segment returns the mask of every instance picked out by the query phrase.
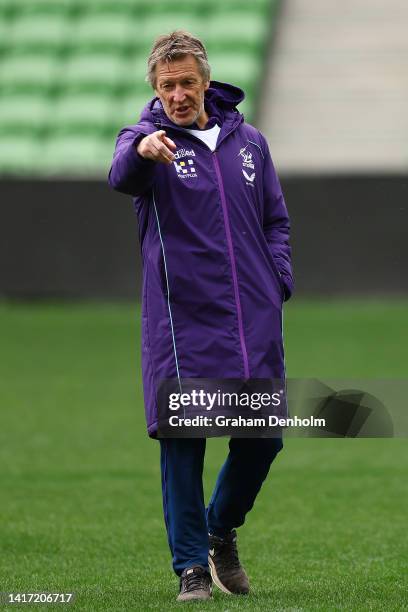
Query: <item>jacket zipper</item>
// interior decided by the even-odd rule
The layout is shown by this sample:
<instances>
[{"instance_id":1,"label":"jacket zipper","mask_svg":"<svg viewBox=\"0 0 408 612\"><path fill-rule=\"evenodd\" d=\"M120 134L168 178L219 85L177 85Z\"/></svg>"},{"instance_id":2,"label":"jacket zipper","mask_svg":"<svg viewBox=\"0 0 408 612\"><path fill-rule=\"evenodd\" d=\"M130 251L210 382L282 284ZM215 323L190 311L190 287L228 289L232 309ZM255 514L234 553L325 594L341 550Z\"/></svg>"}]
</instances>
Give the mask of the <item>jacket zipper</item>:
<instances>
[{"instance_id":1,"label":"jacket zipper","mask_svg":"<svg viewBox=\"0 0 408 612\"><path fill-rule=\"evenodd\" d=\"M234 253L231 233L228 212L223 183L220 167L216 152L215 150L213 153L213 160L216 173L221 200L225 228L231 267L235 301L236 305L240 341L243 360L245 380L250 378L248 357L244 334L242 312L239 292L237 272Z\"/></svg>"},{"instance_id":2,"label":"jacket zipper","mask_svg":"<svg viewBox=\"0 0 408 612\"><path fill-rule=\"evenodd\" d=\"M180 132L189 139L194 140L212 153L213 161L217 177L218 186L220 194L228 248L231 266L235 302L236 306L238 323L239 334L244 370L244 376L246 380L250 378L248 355L245 340L241 305L240 300L237 273L231 233L227 206L221 172L217 156L217 151L221 143L235 128L235 126L228 132L224 134L222 140L218 141L214 152L202 141L193 135L185 132L185 131L176 127L158 122L154 124L160 129L168 127Z\"/></svg>"}]
</instances>

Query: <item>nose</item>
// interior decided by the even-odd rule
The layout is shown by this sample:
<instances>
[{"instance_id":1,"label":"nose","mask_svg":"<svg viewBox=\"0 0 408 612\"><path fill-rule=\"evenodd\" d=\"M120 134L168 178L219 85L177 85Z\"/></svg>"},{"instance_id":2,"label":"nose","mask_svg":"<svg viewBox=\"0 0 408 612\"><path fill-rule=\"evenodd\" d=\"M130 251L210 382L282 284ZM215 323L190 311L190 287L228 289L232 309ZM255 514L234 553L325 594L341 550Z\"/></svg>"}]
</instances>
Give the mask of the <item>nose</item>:
<instances>
[{"instance_id":1,"label":"nose","mask_svg":"<svg viewBox=\"0 0 408 612\"><path fill-rule=\"evenodd\" d=\"M179 103L184 101L186 95L185 90L182 86L178 84L175 88L174 93L174 97L173 95L174 102Z\"/></svg>"}]
</instances>

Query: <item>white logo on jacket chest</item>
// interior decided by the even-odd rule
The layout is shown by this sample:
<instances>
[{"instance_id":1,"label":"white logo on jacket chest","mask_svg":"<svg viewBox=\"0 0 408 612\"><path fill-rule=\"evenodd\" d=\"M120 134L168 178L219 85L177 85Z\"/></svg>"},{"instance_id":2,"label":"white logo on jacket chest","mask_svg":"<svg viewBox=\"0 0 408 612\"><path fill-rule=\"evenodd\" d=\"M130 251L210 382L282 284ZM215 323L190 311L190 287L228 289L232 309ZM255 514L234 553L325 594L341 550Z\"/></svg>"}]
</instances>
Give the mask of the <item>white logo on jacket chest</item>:
<instances>
[{"instance_id":1,"label":"white logo on jacket chest","mask_svg":"<svg viewBox=\"0 0 408 612\"><path fill-rule=\"evenodd\" d=\"M175 160L173 163L176 169L177 175L180 179L191 178L197 178L196 170L194 165L194 161L191 159L185 159L182 161L176 162Z\"/></svg>"},{"instance_id":2,"label":"white logo on jacket chest","mask_svg":"<svg viewBox=\"0 0 408 612\"><path fill-rule=\"evenodd\" d=\"M194 150L192 149L188 149L182 148L180 149L179 149L174 153L175 159L179 159L185 157L195 157L196 155Z\"/></svg>"},{"instance_id":3,"label":"white logo on jacket chest","mask_svg":"<svg viewBox=\"0 0 408 612\"><path fill-rule=\"evenodd\" d=\"M255 172L249 173L243 168L246 168L254 170L255 168L254 162L252 157L252 153L249 151L247 151L247 144L245 147L241 148L238 155L242 157L242 167L243 165L242 171L243 175L246 180L246 184L252 187L256 176Z\"/></svg>"},{"instance_id":4,"label":"white logo on jacket chest","mask_svg":"<svg viewBox=\"0 0 408 612\"><path fill-rule=\"evenodd\" d=\"M252 153L248 151L246 151L248 145L244 146L246 147L240 149L239 155L241 156L243 160L242 165L249 168L254 169L254 165L252 157Z\"/></svg>"},{"instance_id":5,"label":"white logo on jacket chest","mask_svg":"<svg viewBox=\"0 0 408 612\"><path fill-rule=\"evenodd\" d=\"M243 174L246 179L252 183L254 181L255 177L255 172L254 172L250 175L249 176L245 170L242 170Z\"/></svg>"}]
</instances>

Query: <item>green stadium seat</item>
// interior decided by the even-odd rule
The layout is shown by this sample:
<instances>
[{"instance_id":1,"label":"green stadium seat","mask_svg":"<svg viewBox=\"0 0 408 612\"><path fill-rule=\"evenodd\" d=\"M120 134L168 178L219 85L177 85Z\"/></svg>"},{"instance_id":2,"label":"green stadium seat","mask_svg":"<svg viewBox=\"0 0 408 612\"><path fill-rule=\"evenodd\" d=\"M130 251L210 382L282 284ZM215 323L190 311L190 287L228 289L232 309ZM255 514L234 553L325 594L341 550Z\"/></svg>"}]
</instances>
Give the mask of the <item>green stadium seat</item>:
<instances>
[{"instance_id":1,"label":"green stadium seat","mask_svg":"<svg viewBox=\"0 0 408 612\"><path fill-rule=\"evenodd\" d=\"M60 63L57 59L51 56L11 55L3 57L3 61L0 70L0 85L4 93L11 92L43 92L50 89L54 86L59 70Z\"/></svg>"},{"instance_id":2,"label":"green stadium seat","mask_svg":"<svg viewBox=\"0 0 408 612\"><path fill-rule=\"evenodd\" d=\"M137 38L141 46L150 50L156 37L162 34L168 33L176 29L185 29L196 36L201 37L206 31L206 24L199 18L191 15L187 12L176 11L168 14L159 13L153 18L148 18L141 20L138 24Z\"/></svg>"},{"instance_id":3,"label":"green stadium seat","mask_svg":"<svg viewBox=\"0 0 408 612\"><path fill-rule=\"evenodd\" d=\"M177 16L181 20L185 17L193 16L196 17L201 16L205 13L207 4L206 0L190 0L188 5L184 4L182 6L182 10L179 10L179 6L172 0L152 0L148 9L148 15L154 20L157 18L162 18L171 14ZM137 4L139 7L139 0Z\"/></svg>"},{"instance_id":4,"label":"green stadium seat","mask_svg":"<svg viewBox=\"0 0 408 612\"><path fill-rule=\"evenodd\" d=\"M145 81L147 70L147 55L140 55L142 54L131 57L127 62L123 61L123 68L125 72L123 80L123 93L127 93L129 96L137 94L147 99L153 95L153 91L149 83Z\"/></svg>"},{"instance_id":5,"label":"green stadium seat","mask_svg":"<svg viewBox=\"0 0 408 612\"><path fill-rule=\"evenodd\" d=\"M110 49L117 52L124 48L128 48L135 45L138 37L137 30L135 26L126 14L122 15L96 14L98 15L88 15L78 19L73 35L72 42L77 52L83 50L107 51Z\"/></svg>"},{"instance_id":6,"label":"green stadium seat","mask_svg":"<svg viewBox=\"0 0 408 612\"><path fill-rule=\"evenodd\" d=\"M128 95L118 100L117 109L115 115L118 118L120 126L128 125L137 123L139 120L141 112L149 100L154 97L154 92L151 92L148 96L133 95Z\"/></svg>"},{"instance_id":7,"label":"green stadium seat","mask_svg":"<svg viewBox=\"0 0 408 612\"><path fill-rule=\"evenodd\" d=\"M248 121L252 121L258 97L257 86L261 74L262 58L273 13L279 0L194 0L177 7L173 0L0 0L0 51L2 55L0 66L0 132L2 143L0 155L0 174L30 174L54 177L106 175L113 155L115 137L122 126L136 123L144 106L155 94L145 79L148 54L156 37L176 29L185 29L202 38L209 52L213 80L232 82L244 89L247 99L238 107Z\"/></svg>"},{"instance_id":8,"label":"green stadium seat","mask_svg":"<svg viewBox=\"0 0 408 612\"><path fill-rule=\"evenodd\" d=\"M214 16L207 20L207 29L204 37L208 50L227 50L245 52L252 51L262 53L266 38L267 30L269 24L261 15L254 13L241 13L237 14L231 14L227 28L224 20Z\"/></svg>"},{"instance_id":9,"label":"green stadium seat","mask_svg":"<svg viewBox=\"0 0 408 612\"><path fill-rule=\"evenodd\" d=\"M69 10L72 0L0 0L0 12L2 8L7 13L12 15L31 14L39 13L40 14L54 14L65 13Z\"/></svg>"},{"instance_id":10,"label":"green stadium seat","mask_svg":"<svg viewBox=\"0 0 408 612\"><path fill-rule=\"evenodd\" d=\"M62 69L60 85L65 91L73 93L81 92L111 92L121 87L125 75L124 68L125 62L120 56L109 54L92 54L84 55L80 54L68 58Z\"/></svg>"},{"instance_id":11,"label":"green stadium seat","mask_svg":"<svg viewBox=\"0 0 408 612\"><path fill-rule=\"evenodd\" d=\"M257 54L231 52L219 53L214 52L210 57L211 69L211 78L218 81L231 83L244 89L245 93L249 96L253 93L256 86L259 81L262 64Z\"/></svg>"},{"instance_id":12,"label":"green stadium seat","mask_svg":"<svg viewBox=\"0 0 408 612\"><path fill-rule=\"evenodd\" d=\"M38 132L45 129L49 120L51 109L49 98L45 96L33 95L23 96L25 95L12 95L10 96L2 96L0 99L0 134L27 134L31 132Z\"/></svg>"},{"instance_id":13,"label":"green stadium seat","mask_svg":"<svg viewBox=\"0 0 408 612\"><path fill-rule=\"evenodd\" d=\"M127 70L131 73L133 81L143 81L146 75L147 71L147 54L136 53L128 56L126 64L127 64Z\"/></svg>"},{"instance_id":14,"label":"green stadium seat","mask_svg":"<svg viewBox=\"0 0 408 612\"><path fill-rule=\"evenodd\" d=\"M255 115L254 100L252 97L248 96L238 106L238 111L244 115L246 121L250 123L252 123L254 120Z\"/></svg>"},{"instance_id":15,"label":"green stadium seat","mask_svg":"<svg viewBox=\"0 0 408 612\"><path fill-rule=\"evenodd\" d=\"M117 54L106 54L90 53L85 55L78 54L68 57L60 72L60 88L65 91L73 93L84 92L121 93L136 91L150 96L151 89L149 84L145 82L146 64L146 56L134 56L130 59Z\"/></svg>"},{"instance_id":16,"label":"green stadium seat","mask_svg":"<svg viewBox=\"0 0 408 612\"><path fill-rule=\"evenodd\" d=\"M63 135L44 141L43 152L43 168L47 176L51 176L67 178L80 176L86 178L91 178L103 175L107 175L113 155L114 149L114 141L110 138L103 138L96 136Z\"/></svg>"},{"instance_id":17,"label":"green stadium seat","mask_svg":"<svg viewBox=\"0 0 408 612\"><path fill-rule=\"evenodd\" d=\"M2 136L2 145L0 148L0 173L3 175L19 175L34 174L36 171L37 160L41 157L42 151L41 145L39 140L31 137L27 135Z\"/></svg>"},{"instance_id":18,"label":"green stadium seat","mask_svg":"<svg viewBox=\"0 0 408 612\"><path fill-rule=\"evenodd\" d=\"M277 3L277 0L221 0L206 0L205 5L209 15L213 15L218 13L220 17L222 15L220 14L232 16L237 13L257 14L265 16Z\"/></svg>"},{"instance_id":19,"label":"green stadium seat","mask_svg":"<svg viewBox=\"0 0 408 612\"><path fill-rule=\"evenodd\" d=\"M115 98L102 95L89 94L87 95L75 95L61 96L56 101L53 109L52 124L54 133L101 133L105 131L111 132L114 128L116 124L114 120L115 104Z\"/></svg>"},{"instance_id":20,"label":"green stadium seat","mask_svg":"<svg viewBox=\"0 0 408 612\"><path fill-rule=\"evenodd\" d=\"M67 41L72 31L70 23L63 15L31 15L13 19L10 23L10 31L7 40L8 44L13 48L18 48L20 52L25 50L30 51L50 51L55 52L62 48Z\"/></svg>"},{"instance_id":21,"label":"green stadium seat","mask_svg":"<svg viewBox=\"0 0 408 612\"><path fill-rule=\"evenodd\" d=\"M90 12L95 13L122 13L130 15L140 7L141 10L148 10L152 0L72 0L69 1L74 12L85 14Z\"/></svg>"},{"instance_id":22,"label":"green stadium seat","mask_svg":"<svg viewBox=\"0 0 408 612\"><path fill-rule=\"evenodd\" d=\"M7 20L2 17L1 12L0 15L0 51L6 48L7 44L8 31L7 24Z\"/></svg>"},{"instance_id":23,"label":"green stadium seat","mask_svg":"<svg viewBox=\"0 0 408 612\"><path fill-rule=\"evenodd\" d=\"M11 8L11 4L10 0L0 0L0 19L2 20L6 19Z\"/></svg>"}]
</instances>

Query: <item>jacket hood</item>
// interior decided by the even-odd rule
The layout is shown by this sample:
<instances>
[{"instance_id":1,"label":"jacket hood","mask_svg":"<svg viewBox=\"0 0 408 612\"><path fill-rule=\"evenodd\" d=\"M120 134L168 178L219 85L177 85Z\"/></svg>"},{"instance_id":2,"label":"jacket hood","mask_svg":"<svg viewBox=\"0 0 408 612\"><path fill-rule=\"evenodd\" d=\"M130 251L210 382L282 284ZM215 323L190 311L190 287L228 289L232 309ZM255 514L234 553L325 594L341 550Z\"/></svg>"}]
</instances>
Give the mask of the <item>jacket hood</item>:
<instances>
[{"instance_id":1,"label":"jacket hood","mask_svg":"<svg viewBox=\"0 0 408 612\"><path fill-rule=\"evenodd\" d=\"M244 100L245 96L243 90L236 86L226 83L211 80L209 89L205 92L204 102L205 108L209 116L209 122L208 127L212 127L215 123L223 124L228 113L236 111L237 105ZM172 123L168 118L158 97L154 97L147 103L142 112L140 118L141 121L146 120L156 123ZM192 123L192 126L185 127L199 127Z\"/></svg>"}]
</instances>

